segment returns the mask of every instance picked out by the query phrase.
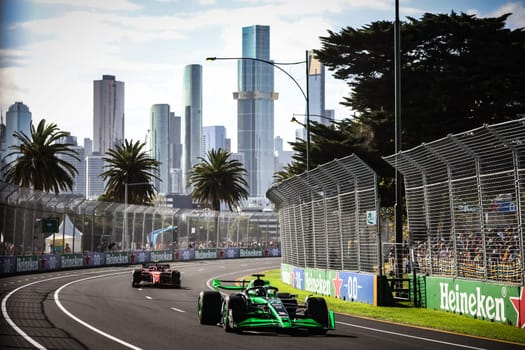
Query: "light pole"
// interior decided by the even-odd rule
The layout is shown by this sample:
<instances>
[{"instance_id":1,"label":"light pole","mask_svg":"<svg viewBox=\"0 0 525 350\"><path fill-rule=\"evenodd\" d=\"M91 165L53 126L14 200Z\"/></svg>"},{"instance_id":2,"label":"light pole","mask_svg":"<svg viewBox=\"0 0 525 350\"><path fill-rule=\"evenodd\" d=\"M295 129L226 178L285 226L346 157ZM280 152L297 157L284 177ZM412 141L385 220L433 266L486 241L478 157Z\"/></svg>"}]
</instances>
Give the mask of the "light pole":
<instances>
[{"instance_id":1,"label":"light pole","mask_svg":"<svg viewBox=\"0 0 525 350\"><path fill-rule=\"evenodd\" d=\"M126 243L125 241L127 236L128 228L127 212L128 206L128 186L149 185L151 184L149 182L145 182L131 183L124 182L124 200L125 204L124 211L124 232L122 241L122 247L124 251L126 248ZM131 237L129 241L130 243L130 252L132 248L131 245Z\"/></svg>"},{"instance_id":2,"label":"light pole","mask_svg":"<svg viewBox=\"0 0 525 350\"><path fill-rule=\"evenodd\" d=\"M306 166L307 172L310 168L310 158L309 154L310 148L309 116L309 68L310 64L309 59L308 50L306 50L306 56L305 61L302 61L286 63L275 62L258 58L244 57L208 57L205 59L209 61L222 60L248 60L262 62L274 66L288 76L295 84L298 87L306 101L306 130L307 134L306 151ZM296 79L280 66L283 65L296 65L299 64L306 64L306 93Z\"/></svg>"}]
</instances>

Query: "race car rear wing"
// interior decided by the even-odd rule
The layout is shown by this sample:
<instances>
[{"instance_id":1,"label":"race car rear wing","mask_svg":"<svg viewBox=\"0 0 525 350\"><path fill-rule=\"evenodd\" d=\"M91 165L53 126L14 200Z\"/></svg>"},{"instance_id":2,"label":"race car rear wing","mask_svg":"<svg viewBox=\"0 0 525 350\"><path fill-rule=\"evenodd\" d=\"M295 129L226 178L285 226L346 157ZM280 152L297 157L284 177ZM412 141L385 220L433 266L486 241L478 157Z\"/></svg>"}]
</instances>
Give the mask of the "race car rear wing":
<instances>
[{"instance_id":1,"label":"race car rear wing","mask_svg":"<svg viewBox=\"0 0 525 350\"><path fill-rule=\"evenodd\" d=\"M235 290L245 290L251 281L245 280L224 280L214 279L213 282L213 287L214 289Z\"/></svg>"}]
</instances>

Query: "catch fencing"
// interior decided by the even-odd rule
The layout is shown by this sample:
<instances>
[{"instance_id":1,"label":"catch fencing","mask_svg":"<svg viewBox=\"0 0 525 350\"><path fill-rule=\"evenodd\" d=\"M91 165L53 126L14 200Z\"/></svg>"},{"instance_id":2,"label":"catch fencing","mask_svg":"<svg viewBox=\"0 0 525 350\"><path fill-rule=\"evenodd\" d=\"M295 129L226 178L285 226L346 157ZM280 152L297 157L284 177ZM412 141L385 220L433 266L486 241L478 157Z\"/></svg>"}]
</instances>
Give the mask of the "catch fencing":
<instances>
[{"instance_id":1,"label":"catch fencing","mask_svg":"<svg viewBox=\"0 0 525 350\"><path fill-rule=\"evenodd\" d=\"M525 199L525 119L513 121L479 128L447 137L383 158L402 173L404 177L410 244L415 253L414 266L422 273L451 277L458 277L520 285L524 285L524 227L525 211L523 207Z\"/></svg>"},{"instance_id":2,"label":"catch fencing","mask_svg":"<svg viewBox=\"0 0 525 350\"><path fill-rule=\"evenodd\" d=\"M62 194L57 195L12 185L0 181L0 255L39 255L45 253L67 253L70 248L71 253L116 251L125 252L144 250L217 250L225 248L246 248L263 249L278 248L280 244L277 214L273 212L221 212L197 209L180 209L158 206L126 205L122 203L87 200L82 197ZM48 218L58 218L60 225L57 232L47 233L43 226Z\"/></svg>"},{"instance_id":3,"label":"catch fencing","mask_svg":"<svg viewBox=\"0 0 525 350\"><path fill-rule=\"evenodd\" d=\"M282 262L298 267L369 272L376 273L381 270L379 222L379 205L376 174L355 154L342 159L338 159L322 165L313 170L282 181L268 190L267 196L275 205L279 212Z\"/></svg>"}]
</instances>

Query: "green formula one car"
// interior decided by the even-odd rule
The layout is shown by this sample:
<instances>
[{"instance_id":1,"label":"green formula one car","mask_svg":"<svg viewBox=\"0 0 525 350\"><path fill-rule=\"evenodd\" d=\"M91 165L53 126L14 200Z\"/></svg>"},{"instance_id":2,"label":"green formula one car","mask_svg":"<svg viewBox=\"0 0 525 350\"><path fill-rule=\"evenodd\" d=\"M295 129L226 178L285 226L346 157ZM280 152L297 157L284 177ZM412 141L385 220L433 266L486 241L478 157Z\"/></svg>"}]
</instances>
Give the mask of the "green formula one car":
<instances>
[{"instance_id":1,"label":"green formula one car","mask_svg":"<svg viewBox=\"0 0 525 350\"><path fill-rule=\"evenodd\" d=\"M198 303L198 317L201 324L212 325L222 324L226 332L259 331L266 331L289 332L305 330L312 334L324 334L329 330L335 330L335 324L333 312L328 310L325 299L320 297L307 297L304 304L299 304L295 296L288 293L279 293L277 288L270 286L268 281L261 279L264 275L254 274L255 279L251 281L244 280L240 281L214 280L213 285L215 291L202 291L199 296ZM219 293L220 289L231 292L229 295Z\"/></svg>"}]
</instances>

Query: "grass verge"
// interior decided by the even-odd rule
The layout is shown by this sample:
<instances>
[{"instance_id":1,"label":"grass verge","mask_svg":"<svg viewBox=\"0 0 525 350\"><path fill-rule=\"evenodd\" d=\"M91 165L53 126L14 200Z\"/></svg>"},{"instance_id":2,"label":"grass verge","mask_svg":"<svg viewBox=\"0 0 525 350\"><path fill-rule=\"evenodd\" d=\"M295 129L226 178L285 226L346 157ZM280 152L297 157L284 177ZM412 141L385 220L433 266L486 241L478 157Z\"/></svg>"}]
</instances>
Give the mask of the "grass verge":
<instances>
[{"instance_id":1,"label":"grass verge","mask_svg":"<svg viewBox=\"0 0 525 350\"><path fill-rule=\"evenodd\" d=\"M525 329L521 329L513 326L498 323L475 319L453 313L422 308L416 308L404 302L392 307L378 307L363 303L355 302L350 302L331 297L323 296L326 300L330 309L338 313L342 313L354 316L364 317L391 322L433 329L498 340L517 343L525 346ZM316 294L295 289L288 285L283 283L280 278L280 270L264 271L265 279L270 280L271 284L283 292L289 292L293 294L297 294L299 300L303 300L307 296Z\"/></svg>"}]
</instances>

